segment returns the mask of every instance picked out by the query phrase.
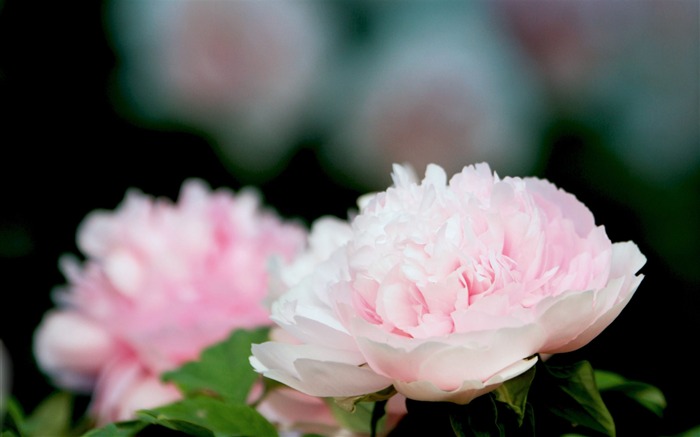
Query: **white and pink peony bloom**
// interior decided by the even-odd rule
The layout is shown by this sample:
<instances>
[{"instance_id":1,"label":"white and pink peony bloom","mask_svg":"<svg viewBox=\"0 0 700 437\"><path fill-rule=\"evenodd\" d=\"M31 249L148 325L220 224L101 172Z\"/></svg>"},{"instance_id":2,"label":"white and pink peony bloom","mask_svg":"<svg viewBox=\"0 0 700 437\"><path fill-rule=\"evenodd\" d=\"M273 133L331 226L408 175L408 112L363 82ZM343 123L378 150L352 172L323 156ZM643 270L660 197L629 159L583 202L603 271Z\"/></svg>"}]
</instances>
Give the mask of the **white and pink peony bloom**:
<instances>
[{"instance_id":1,"label":"white and pink peony bloom","mask_svg":"<svg viewBox=\"0 0 700 437\"><path fill-rule=\"evenodd\" d=\"M613 321L632 297L643 277L637 273L647 260L633 242L612 243L587 207L570 194L539 178L497 177L486 163L466 167L448 181L443 168L430 164L423 180L419 182L408 167L394 165L392 188L359 199L360 212L346 224L313 226L310 241L335 242L335 250L309 248L310 254L299 259L307 266L291 264L289 272L282 266L276 284L290 287L272 305L272 320L302 343L268 342L252 346L251 364L262 374L310 395L333 397L361 396L392 386L406 398L429 401L448 401L464 404L531 368L539 355L572 351L586 345ZM328 254L312 269L307 265L315 254Z\"/></svg>"},{"instance_id":2,"label":"white and pink peony bloom","mask_svg":"<svg viewBox=\"0 0 700 437\"><path fill-rule=\"evenodd\" d=\"M95 211L85 218L78 231L78 246L87 259L82 264L75 258L62 259L62 268L69 282L54 295L58 306L47 313L35 333L34 349L38 365L61 388L92 393L91 412L100 423L129 419L137 409L153 407L178 399L180 395L174 386L160 383L160 373L196 359L204 348L227 337L233 329L266 326L271 324L264 301L268 284L268 261L275 256L289 261L303 249L307 232L300 223L285 222L272 211L262 208L260 196L255 190L242 190L235 194L225 189L212 191L200 180L192 179L184 183L177 203L164 199L155 199L135 190L128 192L124 201L115 211Z\"/></svg>"}]
</instances>

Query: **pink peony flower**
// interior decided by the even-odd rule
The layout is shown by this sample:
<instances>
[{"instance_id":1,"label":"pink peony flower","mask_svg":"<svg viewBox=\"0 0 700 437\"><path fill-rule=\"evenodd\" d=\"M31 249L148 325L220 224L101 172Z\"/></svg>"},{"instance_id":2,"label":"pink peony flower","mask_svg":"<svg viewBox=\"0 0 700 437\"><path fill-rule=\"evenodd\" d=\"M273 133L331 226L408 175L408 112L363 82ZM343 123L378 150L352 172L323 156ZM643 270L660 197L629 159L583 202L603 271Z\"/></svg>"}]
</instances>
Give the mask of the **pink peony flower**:
<instances>
[{"instance_id":1,"label":"pink peony flower","mask_svg":"<svg viewBox=\"0 0 700 437\"><path fill-rule=\"evenodd\" d=\"M466 167L448 181L442 167L430 164L421 183L407 167L394 165L394 185L385 191L363 197L359 200L360 211L345 227L313 226L310 240L329 241L328 234L337 235L337 248L305 276L296 273L287 276L289 289L272 304L272 320L302 343L270 342L252 346L251 364L262 374L313 396L343 397L364 395L392 386L406 398L428 401L448 401L464 404L531 368L537 360L536 355L570 352L587 344L612 322L632 297L643 277L636 274L646 260L633 242L611 243L602 226L596 226L592 213L577 198L538 178L497 177L486 163ZM285 278L284 265L276 277Z\"/></svg>"},{"instance_id":2,"label":"pink peony flower","mask_svg":"<svg viewBox=\"0 0 700 437\"><path fill-rule=\"evenodd\" d=\"M235 195L224 189L212 191L199 179L184 182L178 203L149 197L137 191L129 191L123 203L114 211L96 211L87 216L78 231L78 246L87 258L83 264L72 258L64 258L61 265L69 283L55 294L58 307L47 313L35 333L35 356L40 367L61 388L92 393L91 411L100 424L131 418L135 410L157 406L177 399L181 396L174 387L160 383L160 374L198 357L202 349L225 338L234 328L250 328L270 325L268 309L264 305L268 282L267 263L274 255L290 261L305 245L306 232L300 224L283 222L274 212L262 210L258 192L244 189Z\"/></svg>"},{"instance_id":3,"label":"pink peony flower","mask_svg":"<svg viewBox=\"0 0 700 437\"><path fill-rule=\"evenodd\" d=\"M535 162L539 128L544 120L544 112L542 88L514 44L499 29L495 14L479 2L410 2L400 8L376 8L376 30L365 50L339 57L339 74L332 76L336 93L328 93L328 103L318 106L335 117L328 125L333 137L322 146L320 156L340 182L367 190L384 189L390 182L389 170L393 162L407 163L416 168L424 168L429 163L439 164L449 173L461 171L463 162L488 161L493 167L506 172L527 172Z\"/></svg>"},{"instance_id":4,"label":"pink peony flower","mask_svg":"<svg viewBox=\"0 0 700 437\"><path fill-rule=\"evenodd\" d=\"M237 174L256 180L268 179L281 170L292 153L303 127L310 119L316 84L321 78L331 44L336 38L331 14L322 2L237 0L233 1L189 0L174 0L163 2L114 2L106 12L110 40L119 61L115 72L124 104L117 107L137 122L172 128L173 124L205 134L227 166Z\"/></svg>"},{"instance_id":5,"label":"pink peony flower","mask_svg":"<svg viewBox=\"0 0 700 437\"><path fill-rule=\"evenodd\" d=\"M502 0L488 4L501 19L502 31L510 35L536 69L546 91L559 111L564 111L566 118L575 117L589 123L599 117L600 111L610 111L616 121L600 127L602 134L609 137L605 142L632 172L661 183L678 181L695 170L700 162L697 125L700 113L697 96L700 91L697 69L698 38L697 33L700 3L692 0L667 1L653 0L634 2L573 0L560 2L541 0Z\"/></svg>"}]
</instances>

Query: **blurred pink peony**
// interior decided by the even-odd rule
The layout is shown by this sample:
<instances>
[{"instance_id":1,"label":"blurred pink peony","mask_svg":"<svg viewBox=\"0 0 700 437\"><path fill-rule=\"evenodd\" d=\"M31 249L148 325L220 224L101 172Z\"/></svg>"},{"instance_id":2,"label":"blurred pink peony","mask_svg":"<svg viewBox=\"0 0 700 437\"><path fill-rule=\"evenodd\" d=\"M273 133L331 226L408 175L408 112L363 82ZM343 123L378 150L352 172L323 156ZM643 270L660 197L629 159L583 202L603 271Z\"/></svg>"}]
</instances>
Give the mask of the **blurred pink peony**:
<instances>
[{"instance_id":1,"label":"blurred pink peony","mask_svg":"<svg viewBox=\"0 0 700 437\"><path fill-rule=\"evenodd\" d=\"M269 178L281 170L292 153L307 117L315 84L321 75L329 44L334 39L330 17L323 2L300 0L270 1L244 0L228 1L206 0L173 0L149 2L113 2L106 15L110 39L117 57L115 76L119 100L115 99L116 107L135 122L192 130L206 137L225 163L236 175L257 180Z\"/></svg>"},{"instance_id":2,"label":"blurred pink peony","mask_svg":"<svg viewBox=\"0 0 700 437\"><path fill-rule=\"evenodd\" d=\"M634 293L643 277L636 274L646 260L633 242L611 243L602 226L596 226L591 212L573 196L538 178L499 178L486 163L466 167L448 181L443 168L429 164L424 180L419 183L409 168L394 165L394 187L359 199L360 213L344 226L313 226L310 241L329 241L334 234L338 245L328 256L313 269L301 267L276 283L291 287L272 304L272 320L303 344L272 342L254 345L251 362L258 372L310 395L336 397L361 396L393 385L400 394L415 400L466 403L529 369L537 360L536 354L552 354L572 351L586 345L615 319ZM275 278L285 277L283 266Z\"/></svg>"},{"instance_id":3,"label":"blurred pink peony","mask_svg":"<svg viewBox=\"0 0 700 437\"><path fill-rule=\"evenodd\" d=\"M253 190L242 190L236 194L224 189L212 191L201 181L192 179L184 183L177 203L149 197L135 190L129 191L123 203L114 211L96 211L87 216L78 231L77 242L86 259L82 265L76 258L62 258L61 266L69 282L54 295L58 307L48 312L35 333L35 356L40 367L61 388L92 393L91 413L102 423L130 418L135 410L159 405L180 398L175 387L160 383L159 375L199 356L202 349L225 338L234 328L253 328L270 324L268 311L264 304L268 283L267 263L275 255L290 261L305 245L306 231L300 224L283 222L274 212L262 209L259 194Z\"/></svg>"},{"instance_id":4,"label":"blurred pink peony","mask_svg":"<svg viewBox=\"0 0 700 437\"><path fill-rule=\"evenodd\" d=\"M459 172L464 162L489 161L494 168L511 174L528 173L534 164L537 154L539 128L544 119L541 91L535 76L516 48L498 29L489 9L476 2L410 2L400 8L383 5L376 6L376 28L372 41L364 50L340 58L339 73L333 76L336 93L328 93L329 102L318 107L335 117L329 124L334 137L323 145L321 157L340 181L367 190L384 189L390 182L389 171L393 162L405 163L422 169L429 163L436 163L450 173Z\"/></svg>"},{"instance_id":5,"label":"blurred pink peony","mask_svg":"<svg viewBox=\"0 0 700 437\"><path fill-rule=\"evenodd\" d=\"M503 33L510 35L524 54L531 59L556 110L563 111L565 118L575 118L597 126L610 148L631 170L645 179L650 178L656 183L675 183L695 171L700 163L700 155L698 122L700 115L698 68L699 57L698 34L700 2L693 0L600 1L578 0L560 1L538 0L500 0L487 3L499 18Z\"/></svg>"}]
</instances>

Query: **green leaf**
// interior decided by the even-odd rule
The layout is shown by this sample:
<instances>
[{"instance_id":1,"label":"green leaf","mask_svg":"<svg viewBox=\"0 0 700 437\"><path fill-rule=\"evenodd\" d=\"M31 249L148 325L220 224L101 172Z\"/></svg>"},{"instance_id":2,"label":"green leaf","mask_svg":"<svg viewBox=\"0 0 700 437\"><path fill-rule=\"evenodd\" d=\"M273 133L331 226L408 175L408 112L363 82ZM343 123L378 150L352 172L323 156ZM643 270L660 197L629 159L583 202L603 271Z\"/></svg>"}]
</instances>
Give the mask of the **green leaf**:
<instances>
[{"instance_id":1,"label":"green leaf","mask_svg":"<svg viewBox=\"0 0 700 437\"><path fill-rule=\"evenodd\" d=\"M622 385L628 381L625 378L618 374L613 372L600 370L595 370L594 373L596 384L599 390L603 391L609 389Z\"/></svg>"},{"instance_id":2,"label":"green leaf","mask_svg":"<svg viewBox=\"0 0 700 437\"><path fill-rule=\"evenodd\" d=\"M450 423L454 432L457 437L482 437L505 436L505 431L499 422L498 409L493 395L490 393L478 397L466 405L451 404L449 415Z\"/></svg>"},{"instance_id":3,"label":"green leaf","mask_svg":"<svg viewBox=\"0 0 700 437\"><path fill-rule=\"evenodd\" d=\"M7 409L6 414L6 418L10 419L11 427L12 425L19 435L22 435L21 431L23 428L25 420L25 415L23 410L19 402L12 396L8 396L7 401L6 407ZM3 427L6 428L10 425L4 424Z\"/></svg>"},{"instance_id":4,"label":"green leaf","mask_svg":"<svg viewBox=\"0 0 700 437\"><path fill-rule=\"evenodd\" d=\"M377 432L380 428L380 421L385 417L386 413L386 408L387 400L384 400L375 402L372 411L371 415L370 428L370 433L371 437L376 437Z\"/></svg>"},{"instance_id":5,"label":"green leaf","mask_svg":"<svg viewBox=\"0 0 700 437\"><path fill-rule=\"evenodd\" d=\"M518 424L518 431L517 435L523 437L532 437L536 435L536 422L535 411L533 406L529 401L526 406L524 415L524 419L522 423Z\"/></svg>"},{"instance_id":6,"label":"green leaf","mask_svg":"<svg viewBox=\"0 0 700 437\"><path fill-rule=\"evenodd\" d=\"M595 370L595 376L596 384L601 392L611 391L619 392L627 396L658 416L661 417L667 405L665 397L661 390L649 384L637 381L628 380L620 375L612 372L607 371Z\"/></svg>"},{"instance_id":7,"label":"green leaf","mask_svg":"<svg viewBox=\"0 0 700 437\"><path fill-rule=\"evenodd\" d=\"M214 433L208 429L202 426L194 424L190 422L178 420L163 420L158 423L153 423L149 429L157 429L168 428L193 437L215 437L221 435ZM228 435L227 433L222 435Z\"/></svg>"},{"instance_id":8,"label":"green leaf","mask_svg":"<svg viewBox=\"0 0 700 437\"><path fill-rule=\"evenodd\" d=\"M137 435L137 433L147 426L147 423L143 421L130 421L111 423L99 428L92 429L83 435L82 437L133 437Z\"/></svg>"},{"instance_id":9,"label":"green leaf","mask_svg":"<svg viewBox=\"0 0 700 437\"><path fill-rule=\"evenodd\" d=\"M30 416L26 418L21 426L21 434L30 437L36 436L38 437L53 436L65 436L69 434L70 424L72 412L72 394L61 392L57 392L52 394L40 403Z\"/></svg>"},{"instance_id":10,"label":"green leaf","mask_svg":"<svg viewBox=\"0 0 700 437\"><path fill-rule=\"evenodd\" d=\"M365 395L346 397L338 397L334 398L335 404L347 412L354 412L357 404L361 402L373 402L387 400L397 393L393 385L377 392Z\"/></svg>"},{"instance_id":11,"label":"green leaf","mask_svg":"<svg viewBox=\"0 0 700 437\"><path fill-rule=\"evenodd\" d=\"M545 393L544 397L547 401L547 408L554 414L568 421L575 426L582 426L612 437L615 437L615 426L614 421L601 396L596 384L594 372L590 364L586 360L570 365L553 366L542 363L541 368L546 370Z\"/></svg>"},{"instance_id":12,"label":"green leaf","mask_svg":"<svg viewBox=\"0 0 700 437\"><path fill-rule=\"evenodd\" d=\"M516 413L518 426L522 425L525 414L527 401L527 397L530 387L535 376L536 368L534 365L526 372L501 384L493 393L496 401L506 404L512 410Z\"/></svg>"},{"instance_id":13,"label":"green leaf","mask_svg":"<svg viewBox=\"0 0 700 437\"><path fill-rule=\"evenodd\" d=\"M246 405L240 404L229 404L210 397L199 397L187 399L154 409L137 411L139 418L151 424L158 425L184 432L197 437L226 437L243 436L266 437L278 437L275 427L254 409Z\"/></svg>"},{"instance_id":14,"label":"green leaf","mask_svg":"<svg viewBox=\"0 0 700 437\"><path fill-rule=\"evenodd\" d=\"M255 330L235 330L226 340L206 348L201 354L199 360L187 363L175 370L164 373L161 379L174 382L186 396L194 396L202 394L214 395L233 403L245 403L254 382L260 376L253 369L249 362L252 343L262 343L268 339L269 328L260 328Z\"/></svg>"},{"instance_id":15,"label":"green leaf","mask_svg":"<svg viewBox=\"0 0 700 437\"><path fill-rule=\"evenodd\" d=\"M371 434L373 411L375 406L375 402L360 402L354 405L353 411L349 411L332 400L328 400L327 402L335 419L339 424L343 428L357 433L369 435ZM380 429L384 425L384 421L380 420L378 425Z\"/></svg>"},{"instance_id":16,"label":"green leaf","mask_svg":"<svg viewBox=\"0 0 700 437\"><path fill-rule=\"evenodd\" d=\"M700 437L700 425L695 427L694 427L674 436L675 437Z\"/></svg>"}]
</instances>

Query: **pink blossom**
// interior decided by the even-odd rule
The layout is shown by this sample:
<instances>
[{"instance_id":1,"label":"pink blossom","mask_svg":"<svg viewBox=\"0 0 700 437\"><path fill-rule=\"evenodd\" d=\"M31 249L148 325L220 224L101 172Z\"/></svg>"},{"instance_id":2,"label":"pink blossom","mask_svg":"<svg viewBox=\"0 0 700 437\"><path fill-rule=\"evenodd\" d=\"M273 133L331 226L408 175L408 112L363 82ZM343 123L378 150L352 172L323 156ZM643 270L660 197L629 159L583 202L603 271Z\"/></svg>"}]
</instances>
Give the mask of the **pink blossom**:
<instances>
[{"instance_id":1,"label":"pink blossom","mask_svg":"<svg viewBox=\"0 0 700 437\"><path fill-rule=\"evenodd\" d=\"M394 165L392 188L359 199L360 212L341 231L334 250L304 277L292 276L288 290L272 304L272 319L302 343L268 342L253 346L252 366L267 377L314 396L342 397L367 395L393 385L401 395L417 400L465 403L533 367L538 355L570 352L587 344L613 321L632 297L643 277L636 274L646 260L633 242L612 243L587 207L570 194L539 178L497 177L486 163L466 167L448 181L443 168L430 164L420 183L408 167ZM330 241L314 233L330 232L331 227L313 227L311 239Z\"/></svg>"},{"instance_id":2,"label":"pink blossom","mask_svg":"<svg viewBox=\"0 0 700 437\"><path fill-rule=\"evenodd\" d=\"M407 163L416 168L424 168L429 163L439 164L449 173L461 171L464 162L487 161L500 171L517 172L529 171L535 161L537 142L544 113L542 87L511 41L504 37L489 9L478 2L442 2L438 5L425 2L411 2L400 8L389 8L377 14L378 25L371 44L358 55L341 57L343 74L334 75L336 94L329 94L330 102L321 108L333 107L336 117L330 125L333 134L332 139L323 145L321 156L341 182L371 190L382 189L390 183L389 170L394 162Z\"/></svg>"},{"instance_id":3,"label":"pink blossom","mask_svg":"<svg viewBox=\"0 0 700 437\"><path fill-rule=\"evenodd\" d=\"M502 31L511 36L526 58L531 60L546 91L559 111L588 123L603 110L615 115L615 121L602 128L609 148L632 172L661 183L680 180L694 170L700 161L700 149L697 145L700 111L697 96L700 91L697 69L699 2L691 0L668 1L652 0L633 2L573 0L558 2L540 0L502 0L488 4L501 19Z\"/></svg>"},{"instance_id":4,"label":"pink blossom","mask_svg":"<svg viewBox=\"0 0 700 437\"><path fill-rule=\"evenodd\" d=\"M227 165L238 174L258 180L268 178L280 170L291 153L312 109L310 105L327 57L330 41L335 39L331 17L323 2L238 0L234 1L173 0L164 2L115 2L106 12L110 38L119 61L117 67L118 89L128 104L121 109L138 121L170 126L174 123L206 134Z\"/></svg>"},{"instance_id":5,"label":"pink blossom","mask_svg":"<svg viewBox=\"0 0 700 437\"><path fill-rule=\"evenodd\" d=\"M306 232L300 224L282 221L274 212L262 208L259 194L250 188L234 194L226 189L210 190L202 181L193 179L184 183L177 203L147 196L132 189L115 211L95 211L88 215L78 229L77 242L86 259L82 264L75 258L63 258L61 265L69 283L55 294L58 307L48 312L35 333L35 354L39 365L60 388L92 392L91 413L102 423L130 418L135 410L160 405L179 398L177 390L158 381L161 373L198 358L202 349L225 338L233 329L266 326L270 324L268 311L263 302L268 286L267 262L274 256L290 261L305 245Z\"/></svg>"}]
</instances>

